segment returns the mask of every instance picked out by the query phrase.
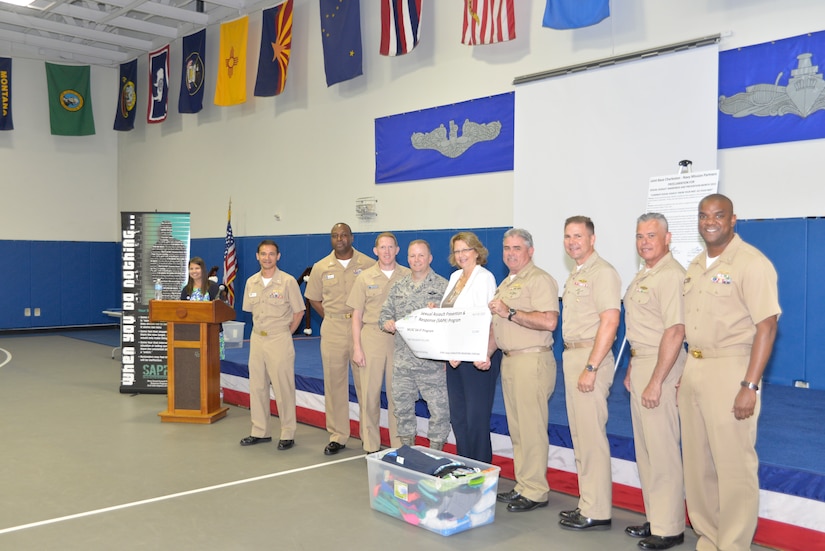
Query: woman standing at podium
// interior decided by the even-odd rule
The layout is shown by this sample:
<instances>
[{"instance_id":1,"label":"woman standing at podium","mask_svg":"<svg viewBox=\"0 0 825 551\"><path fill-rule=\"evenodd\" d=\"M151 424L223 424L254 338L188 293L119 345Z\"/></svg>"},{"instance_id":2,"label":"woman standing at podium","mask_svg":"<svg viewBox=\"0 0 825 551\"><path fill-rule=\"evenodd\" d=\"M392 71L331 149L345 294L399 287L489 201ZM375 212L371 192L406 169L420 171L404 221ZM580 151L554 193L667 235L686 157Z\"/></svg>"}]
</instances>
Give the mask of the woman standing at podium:
<instances>
[{"instance_id":1,"label":"woman standing at podium","mask_svg":"<svg viewBox=\"0 0 825 551\"><path fill-rule=\"evenodd\" d=\"M189 277L187 285L182 290L180 296L180 300L196 301L208 301L219 300L220 296L220 288L218 284L213 282L207 278L207 272L204 260L199 257L193 257L188 264ZM219 339L220 343L220 359L225 359L225 344L223 330L221 330Z\"/></svg>"}]
</instances>

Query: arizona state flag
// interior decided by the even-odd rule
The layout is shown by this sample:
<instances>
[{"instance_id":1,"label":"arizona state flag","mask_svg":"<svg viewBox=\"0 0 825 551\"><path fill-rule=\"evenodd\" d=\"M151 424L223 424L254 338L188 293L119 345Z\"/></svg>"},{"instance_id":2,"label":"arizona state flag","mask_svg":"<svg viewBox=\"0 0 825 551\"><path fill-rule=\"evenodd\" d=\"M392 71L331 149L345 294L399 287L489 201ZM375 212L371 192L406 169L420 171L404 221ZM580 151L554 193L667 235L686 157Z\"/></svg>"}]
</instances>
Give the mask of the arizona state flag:
<instances>
[{"instance_id":1,"label":"arizona state flag","mask_svg":"<svg viewBox=\"0 0 825 551\"><path fill-rule=\"evenodd\" d=\"M90 66L69 66L45 63L48 88L51 135L73 136L94 135L95 131L90 90Z\"/></svg>"},{"instance_id":2,"label":"arizona state flag","mask_svg":"<svg viewBox=\"0 0 825 551\"><path fill-rule=\"evenodd\" d=\"M219 106L229 106L246 102L246 75L247 57L248 15L237 20L220 25L220 43L218 59L218 70L214 103Z\"/></svg>"},{"instance_id":3,"label":"arizona state flag","mask_svg":"<svg viewBox=\"0 0 825 551\"><path fill-rule=\"evenodd\" d=\"M0 57L0 131L13 130L12 109L12 58Z\"/></svg>"},{"instance_id":4,"label":"arizona state flag","mask_svg":"<svg viewBox=\"0 0 825 551\"><path fill-rule=\"evenodd\" d=\"M283 90L286 82L288 65L291 55L293 12L293 0L288 0L282 4L263 11L263 17L260 50L256 83L253 95L264 97L279 95Z\"/></svg>"},{"instance_id":5,"label":"arizona state flag","mask_svg":"<svg viewBox=\"0 0 825 551\"><path fill-rule=\"evenodd\" d=\"M182 73L178 109L179 113L197 113L202 111L204 91L203 86L205 75L205 53L206 33L204 29L198 32L183 38L183 46Z\"/></svg>"},{"instance_id":6,"label":"arizona state flag","mask_svg":"<svg viewBox=\"0 0 825 551\"><path fill-rule=\"evenodd\" d=\"M129 131L134 129L135 115L135 109L137 102L137 60L135 60L120 65L120 71L117 109L113 129L116 131Z\"/></svg>"},{"instance_id":7,"label":"arizona state flag","mask_svg":"<svg viewBox=\"0 0 825 551\"><path fill-rule=\"evenodd\" d=\"M169 82L169 54L170 48L168 44L160 49L149 53L149 92L147 118L147 123L158 123L162 122L167 118L168 108Z\"/></svg>"},{"instance_id":8,"label":"arizona state flag","mask_svg":"<svg viewBox=\"0 0 825 551\"><path fill-rule=\"evenodd\" d=\"M328 86L357 77L362 74L362 51L360 17L360 0L320 0L320 11L322 40L326 78Z\"/></svg>"}]
</instances>

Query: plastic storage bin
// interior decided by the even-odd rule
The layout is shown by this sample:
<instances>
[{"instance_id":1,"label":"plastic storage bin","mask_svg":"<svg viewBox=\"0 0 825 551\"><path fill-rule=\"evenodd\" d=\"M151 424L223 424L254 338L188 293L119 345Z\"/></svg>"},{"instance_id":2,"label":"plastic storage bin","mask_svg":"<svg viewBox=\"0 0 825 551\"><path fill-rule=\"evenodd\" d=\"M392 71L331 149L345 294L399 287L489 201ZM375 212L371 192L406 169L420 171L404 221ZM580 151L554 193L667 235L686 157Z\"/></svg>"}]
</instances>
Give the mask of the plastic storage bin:
<instances>
[{"instance_id":1,"label":"plastic storage bin","mask_svg":"<svg viewBox=\"0 0 825 551\"><path fill-rule=\"evenodd\" d=\"M462 463L469 467L480 468L480 473L456 479L444 479L415 471L382 460L383 456L394 450L385 450L366 456L371 508L441 535L447 536L494 522L498 480L500 472L500 467L415 445L414 449L440 457L446 457Z\"/></svg>"},{"instance_id":2,"label":"plastic storage bin","mask_svg":"<svg viewBox=\"0 0 825 551\"><path fill-rule=\"evenodd\" d=\"M227 321L222 323L224 335L224 344L226 348L240 348L243 346L243 342L245 322Z\"/></svg>"}]
</instances>

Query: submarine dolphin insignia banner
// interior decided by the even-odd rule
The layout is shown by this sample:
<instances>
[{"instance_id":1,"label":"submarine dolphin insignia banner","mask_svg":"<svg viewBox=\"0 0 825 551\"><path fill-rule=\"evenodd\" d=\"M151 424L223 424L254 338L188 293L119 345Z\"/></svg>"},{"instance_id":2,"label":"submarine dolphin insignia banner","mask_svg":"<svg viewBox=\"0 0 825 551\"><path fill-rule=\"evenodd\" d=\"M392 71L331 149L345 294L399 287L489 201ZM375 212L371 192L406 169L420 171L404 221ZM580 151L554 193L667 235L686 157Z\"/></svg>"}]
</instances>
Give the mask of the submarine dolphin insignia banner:
<instances>
[{"instance_id":1,"label":"submarine dolphin insignia banner","mask_svg":"<svg viewBox=\"0 0 825 551\"><path fill-rule=\"evenodd\" d=\"M122 232L122 304L121 337L122 354L120 393L167 393L167 344L166 323L149 323L149 301L155 298L155 283L160 280L163 300L178 300L182 289L188 281L188 262L190 247L190 213L122 212L121 216Z\"/></svg>"},{"instance_id":2,"label":"submarine dolphin insignia banner","mask_svg":"<svg viewBox=\"0 0 825 551\"><path fill-rule=\"evenodd\" d=\"M514 156L514 92L423 110L375 119L376 183L384 183L513 170Z\"/></svg>"}]
</instances>

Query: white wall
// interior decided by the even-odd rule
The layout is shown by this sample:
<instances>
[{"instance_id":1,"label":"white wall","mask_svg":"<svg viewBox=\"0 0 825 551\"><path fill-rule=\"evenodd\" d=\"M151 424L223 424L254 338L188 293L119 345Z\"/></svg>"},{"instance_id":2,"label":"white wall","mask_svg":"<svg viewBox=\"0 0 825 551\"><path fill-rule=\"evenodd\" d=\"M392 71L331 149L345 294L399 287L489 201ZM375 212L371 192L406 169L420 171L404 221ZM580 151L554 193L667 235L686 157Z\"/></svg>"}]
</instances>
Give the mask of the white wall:
<instances>
[{"instance_id":1,"label":"white wall","mask_svg":"<svg viewBox=\"0 0 825 551\"><path fill-rule=\"evenodd\" d=\"M117 141L112 130L116 104L117 74L111 69L91 67L91 92L96 134L92 136L54 136L50 134L49 111L45 67L42 61L12 59L12 106L14 130L0 133L0 239L31 240L115 241L119 232L119 218L117 214Z\"/></svg>"},{"instance_id":2,"label":"white wall","mask_svg":"<svg viewBox=\"0 0 825 551\"><path fill-rule=\"evenodd\" d=\"M469 47L459 44L463 1L425 0L421 45L409 55L396 58L379 57L379 2L361 2L365 76L327 89L324 79L318 4L315 0L295 0L293 51L285 93L276 98L253 98L260 28L260 12L250 14L248 101L245 105L223 108L211 106L218 39L218 28L209 28L207 66L214 71L207 79L205 110L197 115L177 115L178 80L172 82L173 103L166 123L148 126L140 119L133 133L112 132L116 72L92 70L99 143L80 148L77 138L50 138L46 119L37 124L38 133L29 140L17 135L27 117L47 117L42 64L15 60L15 130L11 138L0 133L0 162L12 179L3 178L3 189L15 183L14 208L9 208L4 194L1 237L117 240L116 218L119 210L191 211L193 238L223 236L227 198L233 198L233 226L237 235L324 233L337 220L351 221L354 230L507 226L513 223L513 174L509 172L376 186L374 182L374 118L513 90L513 77L717 33L729 33L719 46L724 50L825 29L825 4L819 0L631 0L612 3L613 16L596 26L569 32L541 28L544 0L516 0L517 40L494 46ZM812 175L811 162L821 156L823 140L720 151L721 190L733 196L740 218L822 215L825 210L825 190ZM76 171L55 173L43 162L69 149L82 162L71 192L61 184ZM356 222L353 211L356 197L376 196L380 217L372 224ZM113 184L97 170L99 165L111 168L110 147L117 140L117 203L112 202ZM172 43L172 74L180 74L180 41ZM87 232L63 232L76 223L78 211L89 226ZM777 205L772 190L779 182L786 200ZM48 214L39 214L37 204L48 201L54 206ZM141 80L146 71L146 56L140 59ZM145 91L139 100L145 112Z\"/></svg>"}]
</instances>

